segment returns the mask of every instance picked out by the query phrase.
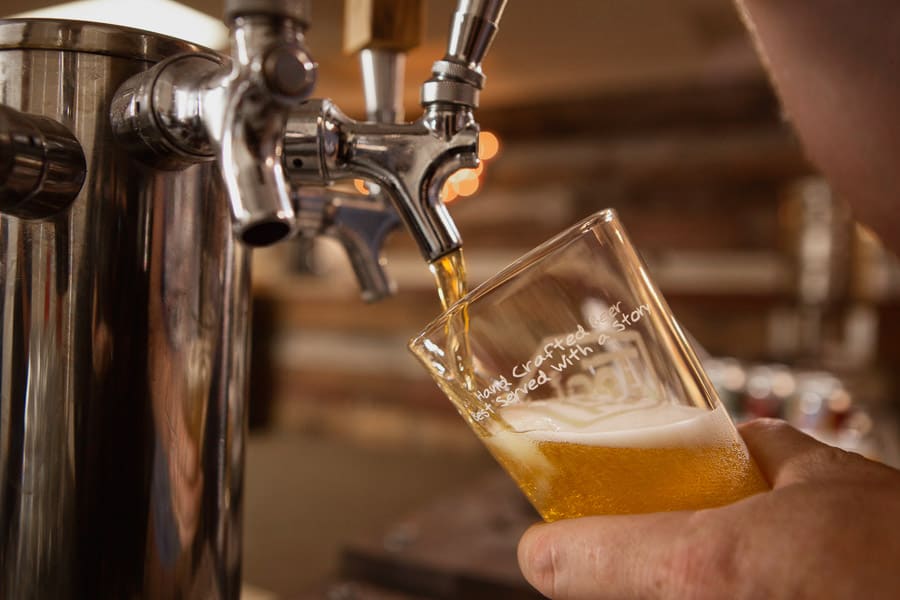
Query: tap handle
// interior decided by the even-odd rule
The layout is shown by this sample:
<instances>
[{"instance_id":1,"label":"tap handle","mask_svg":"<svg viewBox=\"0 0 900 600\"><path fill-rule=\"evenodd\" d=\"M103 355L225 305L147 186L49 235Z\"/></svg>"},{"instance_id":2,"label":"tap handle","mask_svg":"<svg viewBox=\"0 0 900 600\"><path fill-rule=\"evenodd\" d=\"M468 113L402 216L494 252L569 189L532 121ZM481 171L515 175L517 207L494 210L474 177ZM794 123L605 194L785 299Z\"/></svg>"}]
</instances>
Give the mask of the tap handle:
<instances>
[{"instance_id":1,"label":"tap handle","mask_svg":"<svg viewBox=\"0 0 900 600\"><path fill-rule=\"evenodd\" d=\"M482 62L492 43L498 29L498 24L506 4L507 0L459 0L452 21L447 53L445 60L462 64L476 71L480 71Z\"/></svg>"},{"instance_id":2,"label":"tap handle","mask_svg":"<svg viewBox=\"0 0 900 600\"><path fill-rule=\"evenodd\" d=\"M425 12L422 0L345 0L344 21L344 53L350 54L367 49L381 49L399 52L407 52L421 44L423 24Z\"/></svg>"},{"instance_id":3,"label":"tap handle","mask_svg":"<svg viewBox=\"0 0 900 600\"><path fill-rule=\"evenodd\" d=\"M403 89L406 53L420 44L425 11L422 0L345 0L344 51L348 54L358 52L363 79L363 84L368 121L385 123L402 122L404 118Z\"/></svg>"},{"instance_id":4,"label":"tap handle","mask_svg":"<svg viewBox=\"0 0 900 600\"><path fill-rule=\"evenodd\" d=\"M299 23L304 29L308 28L310 17L310 0L225 0L224 22L229 24L240 16L266 14L278 17L287 17Z\"/></svg>"},{"instance_id":5,"label":"tap handle","mask_svg":"<svg viewBox=\"0 0 900 600\"><path fill-rule=\"evenodd\" d=\"M337 195L333 200L326 233L340 241L347 253L361 289L363 301L374 302L395 294L396 287L388 275L381 254L386 237L401 224L400 218L389 204L368 199L357 199Z\"/></svg>"},{"instance_id":6,"label":"tap handle","mask_svg":"<svg viewBox=\"0 0 900 600\"><path fill-rule=\"evenodd\" d=\"M475 109L479 103L479 94L484 85L485 77L481 69L481 64L492 43L498 29L499 20L508 0L460 0L452 20L447 52L443 59L434 63L431 78L422 85L421 98L423 106L428 107L455 105Z\"/></svg>"}]
</instances>

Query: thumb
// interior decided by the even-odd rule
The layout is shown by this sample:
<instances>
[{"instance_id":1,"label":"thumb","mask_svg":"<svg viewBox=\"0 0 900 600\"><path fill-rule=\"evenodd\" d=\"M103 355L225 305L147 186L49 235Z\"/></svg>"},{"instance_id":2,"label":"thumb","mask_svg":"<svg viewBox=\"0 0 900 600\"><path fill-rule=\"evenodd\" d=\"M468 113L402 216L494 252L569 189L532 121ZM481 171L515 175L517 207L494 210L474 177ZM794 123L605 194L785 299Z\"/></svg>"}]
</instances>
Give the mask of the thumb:
<instances>
[{"instance_id":1,"label":"thumb","mask_svg":"<svg viewBox=\"0 0 900 600\"><path fill-rule=\"evenodd\" d=\"M663 553L686 525L692 513L684 512L586 517L533 526L523 535L518 548L519 565L527 581L544 595L559 600L635 598L658 597L666 579L665 569L655 568L669 561Z\"/></svg>"}]
</instances>

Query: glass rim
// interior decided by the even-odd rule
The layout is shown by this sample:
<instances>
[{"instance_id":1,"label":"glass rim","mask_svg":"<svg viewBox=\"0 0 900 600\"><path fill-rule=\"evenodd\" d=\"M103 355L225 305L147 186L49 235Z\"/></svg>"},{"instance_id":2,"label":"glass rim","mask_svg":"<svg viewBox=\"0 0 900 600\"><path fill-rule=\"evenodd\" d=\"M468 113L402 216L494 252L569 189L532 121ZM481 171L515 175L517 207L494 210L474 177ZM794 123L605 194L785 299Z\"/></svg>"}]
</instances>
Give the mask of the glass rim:
<instances>
[{"instance_id":1,"label":"glass rim","mask_svg":"<svg viewBox=\"0 0 900 600\"><path fill-rule=\"evenodd\" d=\"M503 284L526 270L543 255L563 248L578 239L599 224L612 222L618 220L616 209L608 208L591 214L525 253L494 275L471 290L452 304L424 327L408 343L408 347L415 352L415 347L422 345L422 341L437 328L443 328L448 320L460 311L463 304L470 304L484 296L491 290Z\"/></svg>"}]
</instances>

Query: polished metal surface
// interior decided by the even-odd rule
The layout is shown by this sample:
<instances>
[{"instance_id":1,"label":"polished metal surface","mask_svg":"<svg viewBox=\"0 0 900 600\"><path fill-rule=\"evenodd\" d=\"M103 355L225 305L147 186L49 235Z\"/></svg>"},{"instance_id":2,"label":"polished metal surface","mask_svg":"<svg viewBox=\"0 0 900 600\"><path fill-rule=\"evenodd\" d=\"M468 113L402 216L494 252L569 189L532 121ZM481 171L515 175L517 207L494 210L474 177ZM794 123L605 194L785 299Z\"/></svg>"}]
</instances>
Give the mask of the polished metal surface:
<instances>
[{"instance_id":1,"label":"polished metal surface","mask_svg":"<svg viewBox=\"0 0 900 600\"><path fill-rule=\"evenodd\" d=\"M492 43L497 31L499 22L508 0L460 0L453 17L446 60L463 64L475 70L480 70L480 66Z\"/></svg>"},{"instance_id":2,"label":"polished metal surface","mask_svg":"<svg viewBox=\"0 0 900 600\"><path fill-rule=\"evenodd\" d=\"M28 115L0 104L0 212L22 218L43 218L54 215L68 207L81 189L85 175L85 158L80 144L66 128L52 119L35 115Z\"/></svg>"},{"instance_id":3,"label":"polished metal surface","mask_svg":"<svg viewBox=\"0 0 900 600\"><path fill-rule=\"evenodd\" d=\"M195 84L198 80L217 76L223 68L223 59L217 55L202 53L183 53L162 60L151 68L128 79L120 86L111 103L110 120L116 142L134 158L158 168L169 170L181 169L197 163L215 161L215 152L202 120L201 89Z\"/></svg>"},{"instance_id":4,"label":"polished metal surface","mask_svg":"<svg viewBox=\"0 0 900 600\"><path fill-rule=\"evenodd\" d=\"M435 62L432 68L432 77L422 85L421 98L423 105L428 106L449 104L472 108L477 108L479 103L479 94L484 85L485 78L482 72L481 65L497 33L499 21L505 8L507 0L460 0L453 15L446 56L443 59Z\"/></svg>"},{"instance_id":5,"label":"polished metal surface","mask_svg":"<svg viewBox=\"0 0 900 600\"><path fill-rule=\"evenodd\" d=\"M423 115L413 123L397 124L398 59L370 52L368 95L371 99L370 123L360 123L348 118L328 99L299 103L310 91L317 70L304 45L303 22L251 12L281 6L281 2L234 2L242 7L232 25L232 68L226 76L223 69L210 71L210 63L195 55L176 58L124 84L113 104L112 118L118 139L136 155L156 154L155 166L172 167L172 162L217 159L228 189L236 232L243 241L257 246L272 243L296 231L295 214L288 198L288 178L291 184L326 187L341 179L363 178L374 182L389 198L416 241L424 258L431 262L461 247L461 237L439 195L447 178L458 169L477 166L478 127L473 114L484 79L480 65L494 37L506 0L460 1L456 9L446 56L434 65L432 78L423 85ZM374 256L367 264L381 264ZM297 95L283 97L285 90Z\"/></svg>"},{"instance_id":6,"label":"polished metal surface","mask_svg":"<svg viewBox=\"0 0 900 600\"><path fill-rule=\"evenodd\" d=\"M290 108L303 100L313 89L317 68L305 47L302 24L290 19L260 15L236 16L231 24L231 61L219 66L216 57L194 53L177 56L125 82L112 103L111 116L117 139L134 155L158 168L177 168L214 159L220 167L230 202L235 233L245 243L256 246L268 245L289 236L295 229L295 218L281 161L283 135Z\"/></svg>"},{"instance_id":7,"label":"polished metal surface","mask_svg":"<svg viewBox=\"0 0 900 600\"><path fill-rule=\"evenodd\" d=\"M386 271L382 251L387 236L402 224L389 201L382 193L368 196L337 192L333 189L320 189L303 187L296 195L299 233L301 237L300 248L312 252L313 245L308 241L323 235L336 239L344 247L359 284L362 299L366 302L376 302L396 293L396 287Z\"/></svg>"},{"instance_id":8,"label":"polished metal surface","mask_svg":"<svg viewBox=\"0 0 900 600\"><path fill-rule=\"evenodd\" d=\"M238 598L247 361L249 287L247 252L233 237L223 180L212 162L170 172L151 169L134 160L114 142L108 116L112 96L123 81L151 66L166 47L181 53L186 45L140 33L81 23L20 21L0 23L0 103L18 111L55 120L73 133L84 149L87 167L84 186L69 209L40 222L0 214L0 598L186 598L195 599ZM19 48L9 40L30 39ZM114 40L107 49L97 46L103 40Z\"/></svg>"},{"instance_id":9,"label":"polished metal surface","mask_svg":"<svg viewBox=\"0 0 900 600\"><path fill-rule=\"evenodd\" d=\"M476 151L478 128L470 113L452 111L437 118L426 116L412 123L397 124L360 122L349 118L328 100L311 100L293 111L287 125L284 146L285 169L293 185L326 185L342 179L363 178L376 182L392 201L396 210L417 242L425 259L431 261L461 246L461 238L440 196L441 187L448 176L460 168L477 166Z\"/></svg>"},{"instance_id":10,"label":"polished metal surface","mask_svg":"<svg viewBox=\"0 0 900 600\"><path fill-rule=\"evenodd\" d=\"M390 123L400 122L404 121L403 88L406 60L406 53L398 51L374 48L367 48L360 51L360 62L366 106L367 120L375 122Z\"/></svg>"},{"instance_id":11,"label":"polished metal surface","mask_svg":"<svg viewBox=\"0 0 900 600\"><path fill-rule=\"evenodd\" d=\"M34 50L61 50L72 52L96 54L155 63L177 53L206 51L202 47L183 40L132 29L97 23L48 19L12 19L3 21L3 26L0 30L0 49Z\"/></svg>"},{"instance_id":12,"label":"polished metal surface","mask_svg":"<svg viewBox=\"0 0 900 600\"><path fill-rule=\"evenodd\" d=\"M400 215L430 262L460 247L461 239L439 195L446 178L460 168L476 166L478 126L472 114L481 85L480 64L505 2L460 2L450 54L433 69L439 92L424 103L423 115L413 123L358 122L346 117L329 101L302 102L315 82L316 68L303 42L309 7L304 2L242 0L228 3L232 40L231 61L180 41L110 26L39 20L0 22L0 105L60 124L80 143L86 162L84 185L69 208L38 222L0 213L0 598L237 598L239 593L241 497L247 366L249 284L247 250L237 240L261 246L301 229L338 237L347 249L366 294L375 299L392 290L379 258L383 240ZM377 183L382 194L366 199L330 195L300 202L296 217L287 178L295 185L327 186L341 179L362 178ZM397 213L384 207L387 196Z\"/></svg>"}]
</instances>

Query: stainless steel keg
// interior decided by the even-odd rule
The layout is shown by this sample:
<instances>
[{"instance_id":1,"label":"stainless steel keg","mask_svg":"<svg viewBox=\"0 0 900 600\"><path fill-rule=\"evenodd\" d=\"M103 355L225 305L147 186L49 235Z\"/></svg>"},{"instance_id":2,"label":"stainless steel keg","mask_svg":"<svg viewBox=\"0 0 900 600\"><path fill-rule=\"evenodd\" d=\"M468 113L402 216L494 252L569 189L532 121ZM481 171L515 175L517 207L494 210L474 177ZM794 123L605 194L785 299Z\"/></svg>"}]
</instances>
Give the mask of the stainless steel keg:
<instances>
[{"instance_id":1,"label":"stainless steel keg","mask_svg":"<svg viewBox=\"0 0 900 600\"><path fill-rule=\"evenodd\" d=\"M123 81L174 54L203 50L188 43L143 32L92 23L28 20L0 22L0 172L8 188L29 183L41 194L19 194L20 203L0 202L0 598L235 598L239 597L241 492L244 445L248 330L248 252L235 241L222 180L213 161L177 171L155 170L132 159L113 140L109 114L112 97ZM69 188L52 195L53 174L67 168Z\"/></svg>"}]
</instances>

